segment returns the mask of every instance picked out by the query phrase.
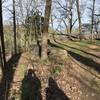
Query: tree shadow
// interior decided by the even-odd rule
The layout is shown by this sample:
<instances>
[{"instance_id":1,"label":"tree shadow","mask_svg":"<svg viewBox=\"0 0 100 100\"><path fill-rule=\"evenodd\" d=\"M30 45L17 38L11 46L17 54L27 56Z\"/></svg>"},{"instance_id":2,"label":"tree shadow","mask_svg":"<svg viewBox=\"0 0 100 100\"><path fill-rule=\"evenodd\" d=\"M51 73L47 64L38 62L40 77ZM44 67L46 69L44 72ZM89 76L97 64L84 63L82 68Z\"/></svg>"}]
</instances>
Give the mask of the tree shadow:
<instances>
[{"instance_id":1,"label":"tree shadow","mask_svg":"<svg viewBox=\"0 0 100 100\"><path fill-rule=\"evenodd\" d=\"M40 81L33 70L31 69L29 69L22 82L21 91L22 92L21 95L21 100L42 100L41 91L40 92L41 88L41 82Z\"/></svg>"},{"instance_id":2,"label":"tree shadow","mask_svg":"<svg viewBox=\"0 0 100 100\"><path fill-rule=\"evenodd\" d=\"M56 40L56 39L53 34L53 39L55 43L65 46L69 48L78 50L89 55L91 55L100 59L100 57L92 53L84 51L84 50L72 47L62 43ZM57 47L59 47L63 49L65 49L63 47L59 46ZM50 42L50 45L54 45L54 44Z\"/></svg>"},{"instance_id":3,"label":"tree shadow","mask_svg":"<svg viewBox=\"0 0 100 100\"><path fill-rule=\"evenodd\" d=\"M94 61L93 60L93 59L86 57L83 56L77 53L72 51L73 50L68 50L68 52L73 58L82 63L88 67L92 68L99 73L100 73L100 64ZM74 49L81 51L85 53L99 58L98 56L91 54L79 49L77 49L76 48L65 45L56 41L56 43L57 43L59 44L55 44L50 42L49 45L52 45L50 46L55 47L66 50L63 46L59 46L62 45L63 45L74 50L76 50Z\"/></svg>"},{"instance_id":4,"label":"tree shadow","mask_svg":"<svg viewBox=\"0 0 100 100\"><path fill-rule=\"evenodd\" d=\"M85 57L77 53L70 51L67 52L73 57L73 58L82 63L88 67L92 68L99 73L100 73L100 64L97 63L90 58Z\"/></svg>"},{"instance_id":5,"label":"tree shadow","mask_svg":"<svg viewBox=\"0 0 100 100\"><path fill-rule=\"evenodd\" d=\"M69 99L64 93L58 86L54 79L51 77L49 79L48 87L46 89L46 100L69 100Z\"/></svg>"},{"instance_id":6,"label":"tree shadow","mask_svg":"<svg viewBox=\"0 0 100 100\"><path fill-rule=\"evenodd\" d=\"M82 44L77 42L76 44L80 46L85 46L86 48L91 49L95 51L99 51L100 49L98 48L92 48L87 45L83 42ZM83 44L84 44L85 45L83 45ZM95 45L96 45L96 44L95 43Z\"/></svg>"},{"instance_id":7,"label":"tree shadow","mask_svg":"<svg viewBox=\"0 0 100 100\"><path fill-rule=\"evenodd\" d=\"M56 44L49 42L49 45L52 47L54 47L66 50L66 49L58 44Z\"/></svg>"},{"instance_id":8,"label":"tree shadow","mask_svg":"<svg viewBox=\"0 0 100 100\"><path fill-rule=\"evenodd\" d=\"M4 74L0 83L0 100L8 100L10 87L11 87L11 84L13 80L14 74L16 70L17 65L21 55L21 53L19 54L14 55L10 58L12 59L9 59L4 70L3 71L4 73L2 74Z\"/></svg>"},{"instance_id":9,"label":"tree shadow","mask_svg":"<svg viewBox=\"0 0 100 100\"><path fill-rule=\"evenodd\" d=\"M63 46L70 48L74 50L77 50L89 55L96 57L100 59L100 57L92 53L85 51L84 50L73 47L66 44L61 43L55 40L56 43ZM50 43L50 45L55 45L52 43ZM58 46L61 48L64 48L60 46ZM57 45L56 44L56 46L57 46Z\"/></svg>"},{"instance_id":10,"label":"tree shadow","mask_svg":"<svg viewBox=\"0 0 100 100\"><path fill-rule=\"evenodd\" d=\"M63 44L61 45L63 45L74 50L77 50L89 55L96 57L100 59L100 57L96 55L85 51L77 48L73 47Z\"/></svg>"}]
</instances>

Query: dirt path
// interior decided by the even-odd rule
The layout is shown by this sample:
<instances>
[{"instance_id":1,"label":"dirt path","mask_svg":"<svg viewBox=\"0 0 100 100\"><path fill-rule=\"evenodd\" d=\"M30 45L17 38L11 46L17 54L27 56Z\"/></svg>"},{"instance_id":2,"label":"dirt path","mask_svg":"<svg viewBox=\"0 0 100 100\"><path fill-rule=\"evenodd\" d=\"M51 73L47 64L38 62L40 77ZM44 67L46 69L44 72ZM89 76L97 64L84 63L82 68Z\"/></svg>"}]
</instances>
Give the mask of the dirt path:
<instances>
[{"instance_id":1,"label":"dirt path","mask_svg":"<svg viewBox=\"0 0 100 100\"><path fill-rule=\"evenodd\" d=\"M25 80L25 75L28 70L31 69L33 70L33 74L32 76L34 81L31 87L32 89L32 86L35 86L34 90L38 92L35 93L34 99L35 98L39 97L38 100L42 100L39 98L41 98L44 100L100 100L100 97L97 91L95 91L88 83L90 79L91 80L95 78L92 76L87 72L82 69L80 69L78 65L76 65L73 61L69 60L65 61L67 62L63 64L64 66L63 70L61 71L59 75L55 76L51 74L51 70L52 66L55 66L53 62L53 64L49 62L50 63L43 63L37 59L35 58L34 60L34 56L32 54L28 53L23 53L20 59L15 73L14 76L13 82L10 90L10 98L12 98L12 97L16 99L22 97L23 92L22 90L21 90L23 86L23 82L27 83L30 80L26 81ZM32 91L28 91L31 96ZM26 90L24 90L25 93L27 93ZM89 76L87 77L82 77L84 76ZM89 80L88 80L85 78L89 78ZM29 87L28 88L29 90ZM15 91L17 92L14 92ZM33 93L34 95L34 92Z\"/></svg>"}]
</instances>

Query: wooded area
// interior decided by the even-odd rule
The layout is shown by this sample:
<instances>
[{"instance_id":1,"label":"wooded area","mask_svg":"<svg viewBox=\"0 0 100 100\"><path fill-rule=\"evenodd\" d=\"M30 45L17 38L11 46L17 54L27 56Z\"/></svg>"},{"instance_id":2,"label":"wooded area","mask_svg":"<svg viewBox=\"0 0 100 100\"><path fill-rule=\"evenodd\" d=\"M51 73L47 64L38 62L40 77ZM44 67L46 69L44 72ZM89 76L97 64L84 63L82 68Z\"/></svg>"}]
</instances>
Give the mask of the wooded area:
<instances>
[{"instance_id":1,"label":"wooded area","mask_svg":"<svg viewBox=\"0 0 100 100\"><path fill-rule=\"evenodd\" d=\"M100 1L98 0L0 0L0 100L100 100Z\"/></svg>"}]
</instances>

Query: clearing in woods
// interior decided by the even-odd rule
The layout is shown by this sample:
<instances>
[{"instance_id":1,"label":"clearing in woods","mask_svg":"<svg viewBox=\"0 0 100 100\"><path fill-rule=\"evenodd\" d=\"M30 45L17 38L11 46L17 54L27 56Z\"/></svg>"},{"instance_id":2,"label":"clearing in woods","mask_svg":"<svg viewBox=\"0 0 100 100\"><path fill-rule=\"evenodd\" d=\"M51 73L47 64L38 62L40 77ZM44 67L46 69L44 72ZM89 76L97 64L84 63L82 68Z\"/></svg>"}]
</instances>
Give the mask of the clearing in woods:
<instances>
[{"instance_id":1,"label":"clearing in woods","mask_svg":"<svg viewBox=\"0 0 100 100\"><path fill-rule=\"evenodd\" d=\"M8 64L10 68L7 75L8 75L6 82L6 85L4 85L1 81L2 86L5 86L6 86L6 94L8 98L9 96L9 100L24 100L25 97L30 99L31 100L41 100L90 100L100 100L100 51L100 46L98 42L97 41L90 44L90 43L86 41L84 42L78 42L69 41L61 43L58 41L54 42L49 43L51 49L55 48L54 52L49 54L49 60L43 62L39 60L39 58L31 51L32 52L27 52L20 54L16 55L9 60L8 59ZM59 53L59 48L63 51L68 51L66 52L68 56L63 59Z\"/></svg>"}]
</instances>

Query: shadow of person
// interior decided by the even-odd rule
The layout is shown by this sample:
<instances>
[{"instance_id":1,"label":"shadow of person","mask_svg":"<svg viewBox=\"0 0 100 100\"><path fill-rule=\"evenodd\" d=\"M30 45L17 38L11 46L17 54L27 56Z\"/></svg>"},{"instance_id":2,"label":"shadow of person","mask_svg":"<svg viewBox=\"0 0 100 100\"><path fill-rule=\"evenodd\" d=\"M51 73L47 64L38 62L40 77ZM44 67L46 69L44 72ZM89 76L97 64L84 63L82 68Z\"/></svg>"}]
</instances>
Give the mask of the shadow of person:
<instances>
[{"instance_id":1,"label":"shadow of person","mask_svg":"<svg viewBox=\"0 0 100 100\"><path fill-rule=\"evenodd\" d=\"M31 69L29 69L22 82L21 91L22 92L21 95L21 100L42 100L41 91L40 93L41 87L41 82L40 81L33 70Z\"/></svg>"},{"instance_id":2,"label":"shadow of person","mask_svg":"<svg viewBox=\"0 0 100 100\"><path fill-rule=\"evenodd\" d=\"M64 93L58 86L57 84L51 76L49 79L49 81L48 85L49 85L47 89L46 87L46 100L69 100L69 99Z\"/></svg>"}]
</instances>

